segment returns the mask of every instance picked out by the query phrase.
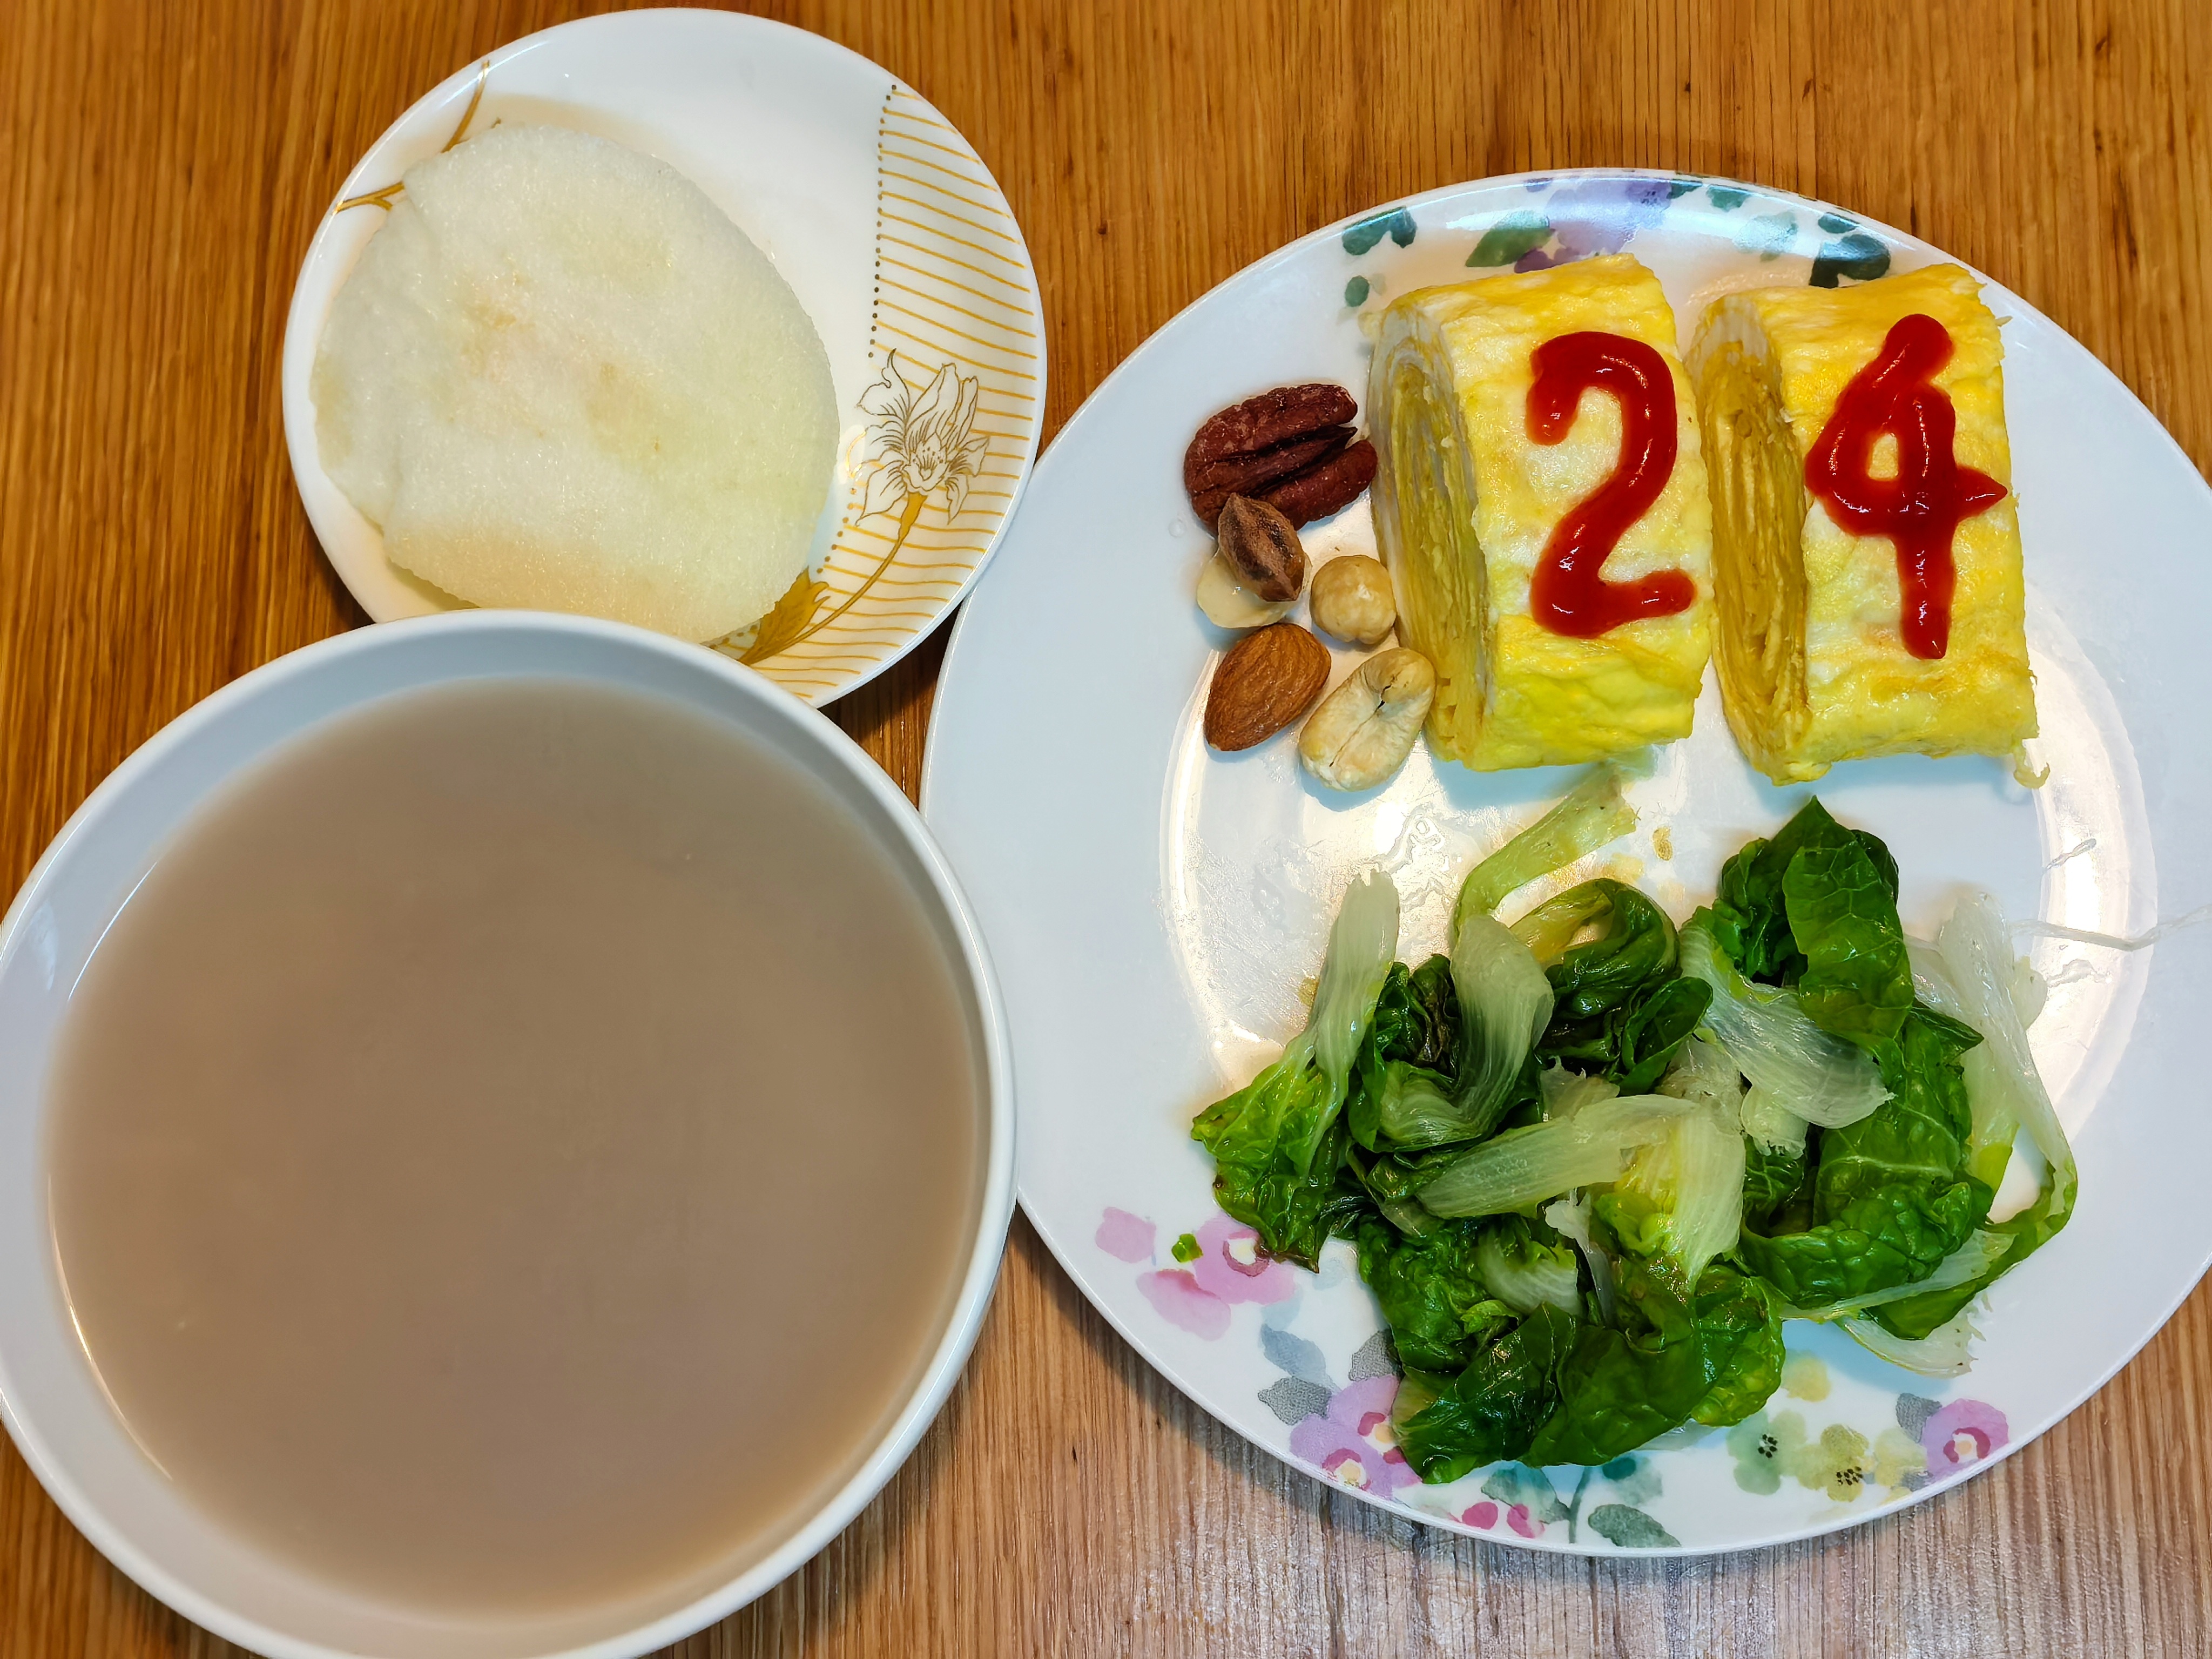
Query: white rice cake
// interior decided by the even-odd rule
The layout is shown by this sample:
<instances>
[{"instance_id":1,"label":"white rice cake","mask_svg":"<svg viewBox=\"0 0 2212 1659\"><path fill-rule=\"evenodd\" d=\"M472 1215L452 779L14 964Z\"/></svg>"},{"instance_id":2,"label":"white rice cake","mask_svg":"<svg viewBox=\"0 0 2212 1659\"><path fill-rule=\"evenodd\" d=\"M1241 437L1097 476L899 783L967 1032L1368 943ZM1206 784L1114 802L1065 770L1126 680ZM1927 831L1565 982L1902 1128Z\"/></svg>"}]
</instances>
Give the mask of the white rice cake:
<instances>
[{"instance_id":1,"label":"white rice cake","mask_svg":"<svg viewBox=\"0 0 2212 1659\"><path fill-rule=\"evenodd\" d=\"M312 377L324 469L380 532L392 562L461 599L488 606L541 609L610 617L702 642L748 625L769 611L804 568L834 472L838 419L826 352L798 299L766 256L692 183L663 163L608 141L562 128L501 125L416 166L333 304Z\"/></svg>"}]
</instances>

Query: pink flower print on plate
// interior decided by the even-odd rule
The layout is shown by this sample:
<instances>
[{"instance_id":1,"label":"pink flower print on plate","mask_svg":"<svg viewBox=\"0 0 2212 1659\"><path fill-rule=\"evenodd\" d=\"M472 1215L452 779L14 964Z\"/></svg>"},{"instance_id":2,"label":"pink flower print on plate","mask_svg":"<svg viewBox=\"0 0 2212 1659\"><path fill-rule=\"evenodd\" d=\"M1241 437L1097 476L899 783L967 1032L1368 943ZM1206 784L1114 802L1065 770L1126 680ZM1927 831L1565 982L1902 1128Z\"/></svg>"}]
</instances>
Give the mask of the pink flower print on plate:
<instances>
[{"instance_id":1,"label":"pink flower print on plate","mask_svg":"<svg viewBox=\"0 0 2212 1659\"><path fill-rule=\"evenodd\" d=\"M1189 1269L1178 1267L1141 1274L1137 1282L1140 1291L1161 1316L1177 1327L1212 1341L1227 1332L1231 1316L1229 1304L1202 1287Z\"/></svg>"},{"instance_id":2,"label":"pink flower print on plate","mask_svg":"<svg viewBox=\"0 0 2212 1659\"><path fill-rule=\"evenodd\" d=\"M1189 1264L1199 1285L1226 1303L1275 1304L1291 1297L1298 1288L1295 1270L1260 1254L1257 1232L1225 1214L1218 1213L1199 1229L1194 1237L1202 1253Z\"/></svg>"},{"instance_id":3,"label":"pink flower print on plate","mask_svg":"<svg viewBox=\"0 0 2212 1659\"><path fill-rule=\"evenodd\" d=\"M1930 1478L1938 1480L1994 1455L2008 1443L2008 1422L2003 1413L1990 1404L1970 1399L1960 1399L1942 1406L1929 1417L1921 1431Z\"/></svg>"},{"instance_id":4,"label":"pink flower print on plate","mask_svg":"<svg viewBox=\"0 0 2212 1659\"><path fill-rule=\"evenodd\" d=\"M1156 1240L1156 1224L1121 1209L1108 1206L1104 1210L1094 1240L1098 1249L1122 1261L1134 1263L1149 1261L1153 1256Z\"/></svg>"},{"instance_id":5,"label":"pink flower print on plate","mask_svg":"<svg viewBox=\"0 0 2212 1659\"><path fill-rule=\"evenodd\" d=\"M1461 1513L1457 1519L1463 1524L1478 1530L1486 1530L1497 1525L1501 1511L1499 1504L1493 1500L1485 1499L1474 1504ZM1525 1506L1520 1506L1525 1514Z\"/></svg>"},{"instance_id":6,"label":"pink flower print on plate","mask_svg":"<svg viewBox=\"0 0 2212 1659\"><path fill-rule=\"evenodd\" d=\"M1309 1416L1291 1430L1291 1454L1320 1468L1324 1475L1344 1485L1386 1494L1418 1483L1418 1476L1398 1448L1389 1414L1399 1379L1388 1375L1356 1381L1331 1396L1326 1413Z\"/></svg>"}]
</instances>

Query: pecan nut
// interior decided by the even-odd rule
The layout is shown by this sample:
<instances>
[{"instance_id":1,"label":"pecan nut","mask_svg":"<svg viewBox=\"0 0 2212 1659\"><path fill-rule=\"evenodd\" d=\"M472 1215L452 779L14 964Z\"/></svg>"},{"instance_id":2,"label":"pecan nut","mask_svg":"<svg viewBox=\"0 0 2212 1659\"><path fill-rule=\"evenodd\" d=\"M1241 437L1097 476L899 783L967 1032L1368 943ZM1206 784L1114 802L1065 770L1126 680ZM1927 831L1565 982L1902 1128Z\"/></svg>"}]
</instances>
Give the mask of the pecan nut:
<instances>
[{"instance_id":1,"label":"pecan nut","mask_svg":"<svg viewBox=\"0 0 2212 1659\"><path fill-rule=\"evenodd\" d=\"M1308 563L1296 528L1281 511L1266 503L1233 494L1224 501L1218 515L1216 527L1220 553L1237 571L1243 585L1262 601L1270 604L1295 600L1304 589Z\"/></svg>"},{"instance_id":2,"label":"pecan nut","mask_svg":"<svg viewBox=\"0 0 2212 1659\"><path fill-rule=\"evenodd\" d=\"M1376 471L1377 458L1371 444L1364 438L1334 453L1322 462L1267 489L1260 498L1299 526L1335 514L1358 499L1370 487Z\"/></svg>"},{"instance_id":3,"label":"pecan nut","mask_svg":"<svg viewBox=\"0 0 2212 1659\"><path fill-rule=\"evenodd\" d=\"M1344 387L1325 383L1310 383L1271 390L1217 413L1200 427L1186 452L1183 478L1194 510L1210 529L1214 527L1224 501L1232 494L1265 501L1299 525L1340 510L1364 489L1375 470L1371 446L1355 439L1352 424L1358 406Z\"/></svg>"}]
</instances>

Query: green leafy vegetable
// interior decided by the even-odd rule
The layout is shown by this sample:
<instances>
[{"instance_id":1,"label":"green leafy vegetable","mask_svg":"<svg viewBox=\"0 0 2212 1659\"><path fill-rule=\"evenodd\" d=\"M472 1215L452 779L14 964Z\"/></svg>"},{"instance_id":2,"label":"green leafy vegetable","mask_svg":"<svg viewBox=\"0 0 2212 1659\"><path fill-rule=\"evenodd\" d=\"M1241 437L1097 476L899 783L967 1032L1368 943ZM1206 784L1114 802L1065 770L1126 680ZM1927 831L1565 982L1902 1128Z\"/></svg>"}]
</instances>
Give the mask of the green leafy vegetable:
<instances>
[{"instance_id":1,"label":"green leafy vegetable","mask_svg":"<svg viewBox=\"0 0 2212 1659\"><path fill-rule=\"evenodd\" d=\"M1567 905L1579 928L1595 926L1601 931L1583 942L1568 945L1546 965L1561 1018L1571 1021L1588 1019L1618 1006L1649 983L1671 976L1677 960L1676 930L1663 911L1644 893L1610 878L1600 878L1568 890L1516 923L1513 931L1526 940L1525 928L1554 906Z\"/></svg>"},{"instance_id":2,"label":"green leafy vegetable","mask_svg":"<svg viewBox=\"0 0 2212 1659\"><path fill-rule=\"evenodd\" d=\"M1601 1076L1575 1072L1556 1060L1539 1073L1538 1087L1543 1117L1548 1121L1570 1117L1584 1104L1615 1098L1622 1092L1618 1085Z\"/></svg>"},{"instance_id":3,"label":"green leafy vegetable","mask_svg":"<svg viewBox=\"0 0 2212 1659\"><path fill-rule=\"evenodd\" d=\"M1408 1376L1394 1406L1394 1425L1401 1450L1425 1481L1449 1482L1490 1462L1521 1457L1558 1405L1558 1373L1579 1326L1548 1304L1480 1346L1475 1358L1454 1380Z\"/></svg>"},{"instance_id":4,"label":"green leafy vegetable","mask_svg":"<svg viewBox=\"0 0 2212 1659\"><path fill-rule=\"evenodd\" d=\"M1621 794L1623 771L1617 763L1598 766L1548 812L1477 865L1463 882L1453 919L1454 936L1468 915L1491 915L1516 890L1585 856L1633 829L1638 818Z\"/></svg>"},{"instance_id":5,"label":"green leafy vegetable","mask_svg":"<svg viewBox=\"0 0 2212 1659\"><path fill-rule=\"evenodd\" d=\"M1424 1206L1441 1217L1498 1214L1533 1207L1571 1188L1618 1180L1632 1150L1664 1136L1668 1121L1688 1109L1682 1103L1658 1096L1624 1097L1583 1105L1570 1117L1509 1130L1453 1157L1419 1188L1416 1194Z\"/></svg>"},{"instance_id":6,"label":"green leafy vegetable","mask_svg":"<svg viewBox=\"0 0 2212 1659\"><path fill-rule=\"evenodd\" d=\"M1808 1171L1805 1147L1802 1142L1796 1149L1764 1145L1752 1134L1746 1133L1746 1171L1742 1200L1745 1223L1756 1228L1765 1228L1805 1189Z\"/></svg>"},{"instance_id":7,"label":"green leafy vegetable","mask_svg":"<svg viewBox=\"0 0 2212 1659\"><path fill-rule=\"evenodd\" d=\"M1853 839L1837 846L1805 848L1792 858L1783 883L1790 935L1807 963L1795 987L1800 1007L1821 1030L1863 1043L1895 1037L1915 1000L1911 971L1896 907L1893 869L1887 884L1862 842Z\"/></svg>"},{"instance_id":8,"label":"green leafy vegetable","mask_svg":"<svg viewBox=\"0 0 2212 1659\"><path fill-rule=\"evenodd\" d=\"M1915 1340L1900 1337L1874 1321L1853 1318L1841 1321L1843 1329L1856 1341L1878 1356L1905 1369L1931 1376L1954 1377L1965 1374L1972 1366L1972 1344L1979 1335L1967 1311L1961 1311L1943 1325Z\"/></svg>"},{"instance_id":9,"label":"green leafy vegetable","mask_svg":"<svg viewBox=\"0 0 2212 1659\"><path fill-rule=\"evenodd\" d=\"M1630 1093L1649 1092L1704 1014L1711 993L1703 983L1679 976L1676 930L1662 910L1639 891L1608 878L1598 878L1564 892L1515 922L1512 930L1545 964L1557 1000L1553 1018L1539 1046L1540 1056L1604 1074ZM1575 936L1595 927L1596 935L1577 944Z\"/></svg>"},{"instance_id":10,"label":"green leafy vegetable","mask_svg":"<svg viewBox=\"0 0 2212 1659\"><path fill-rule=\"evenodd\" d=\"M1455 1373L1468 1365L1480 1343L1518 1320L1521 1313L1494 1296L1477 1260L1485 1233L1484 1223L1447 1222L1419 1237L1408 1237L1384 1220L1370 1217L1359 1222L1355 1234L1360 1274L1376 1295L1401 1362L1414 1369Z\"/></svg>"},{"instance_id":11,"label":"green leafy vegetable","mask_svg":"<svg viewBox=\"0 0 2212 1659\"><path fill-rule=\"evenodd\" d=\"M1352 883L1334 924L1309 1024L1279 1059L1237 1093L1207 1108L1194 1121L1193 1133L1215 1157L1215 1194L1225 1212L1255 1228L1267 1253L1312 1267L1329 1233L1347 1224L1367 1201L1364 1191L1341 1168L1350 1134L1342 1116L1352 1067L1389 970L1398 932L1399 899L1389 877L1370 872Z\"/></svg>"},{"instance_id":12,"label":"green leafy vegetable","mask_svg":"<svg viewBox=\"0 0 2212 1659\"><path fill-rule=\"evenodd\" d=\"M2045 1165L2039 1194L2025 1209L1992 1225L2006 1242L2005 1250L1970 1279L1880 1309L1875 1317L1893 1334L1909 1339L1925 1339L1948 1323L1987 1285L2054 1237L2069 1218L2079 1181L2073 1153L2033 1060L2020 1007L2024 981L2039 993L2039 985L2012 954L2003 920L1993 897L1972 893L1961 899L1939 933L1934 954L1941 972L1929 976L1930 991L1945 1011L1984 1040L1965 1054L1963 1068L1971 1116L1966 1163L1977 1179L1993 1188L2002 1178L2017 1130L2023 1129Z\"/></svg>"},{"instance_id":13,"label":"green leafy vegetable","mask_svg":"<svg viewBox=\"0 0 2212 1659\"><path fill-rule=\"evenodd\" d=\"M1749 984L1721 952L1707 913L1700 913L1680 933L1680 958L1684 975L1709 985L1713 995L1704 1016L1705 1024L1752 1084L1796 1116L1831 1127L1843 1127L1872 1114L1888 1094L1878 1060L1859 1046L1822 1029L1800 1005L1794 991Z\"/></svg>"},{"instance_id":14,"label":"green leafy vegetable","mask_svg":"<svg viewBox=\"0 0 2212 1659\"><path fill-rule=\"evenodd\" d=\"M1865 851L1887 888L1893 906L1898 887L1896 865L1885 846L1873 836L1840 827L1816 799L1809 802L1771 840L1753 839L1724 864L1711 914L1711 931L1729 961L1750 980L1782 984L1793 981L1802 964L1802 949L1792 937L1785 904L1784 884L1789 867L1800 851L1828 851L1855 842Z\"/></svg>"},{"instance_id":15,"label":"green leafy vegetable","mask_svg":"<svg viewBox=\"0 0 2212 1659\"><path fill-rule=\"evenodd\" d=\"M1458 1008L1448 958L1438 954L1409 973L1403 963L1393 963L1382 986L1354 1073L1354 1085L1346 1109L1353 1139L1370 1152L1378 1148L1385 1102L1390 1101L1393 1117L1402 1117L1413 1109L1396 1098L1412 1087L1449 1097L1456 1063Z\"/></svg>"},{"instance_id":16,"label":"green leafy vegetable","mask_svg":"<svg viewBox=\"0 0 2212 1659\"><path fill-rule=\"evenodd\" d=\"M1273 1255L1312 1266L1331 1234L1352 1237L1406 1372L1393 1413L1404 1453L1425 1480L1449 1480L1491 1462L1515 1461L1498 1474L1544 1486L1547 1464L1600 1464L1683 1426L1741 1422L1779 1386L1784 1318L1831 1321L1887 1360L1934 1376L1956 1376L1971 1362L1972 1298L2066 1224L2077 1171L2025 1036L2040 992L1985 896L1964 900L1932 946L1907 941L1897 915L1898 870L1883 843L1809 802L1771 840L1751 842L1723 866L1716 902L1680 929L1641 891L1610 878L1581 883L1503 927L1492 912L1511 892L1585 854L1632 824L1615 771L1600 769L1541 820L1478 866L1462 885L1447 955L1396 963L1396 890L1382 877L1356 882L1335 921L1308 1027L1252 1085L1201 1114L1193 1133L1214 1153L1217 1195ZM2046 1171L2034 1201L1992 1222L1991 1194L2015 1156Z\"/></svg>"},{"instance_id":17,"label":"green leafy vegetable","mask_svg":"<svg viewBox=\"0 0 2212 1659\"><path fill-rule=\"evenodd\" d=\"M1478 1138L1492 1132L1513 1106L1534 1091L1528 1058L1549 1021L1554 999L1551 982L1526 947L1492 916L1477 914L1464 918L1455 934L1449 962L1460 1019L1456 1072L1449 1111L1407 1121L1403 1130L1384 1125L1395 1139L1409 1146Z\"/></svg>"},{"instance_id":18,"label":"green leafy vegetable","mask_svg":"<svg viewBox=\"0 0 2212 1659\"><path fill-rule=\"evenodd\" d=\"M1668 1277L1632 1255L1619 1260L1620 1326L1580 1325L1557 1373L1560 1402L1521 1455L1529 1464L1601 1464L1680 1425L1705 1407L1717 1424L1755 1409L1772 1390L1758 1391L1769 1370L1779 1380L1779 1323L1762 1287L1725 1267L1709 1268L1695 1301L1685 1299Z\"/></svg>"},{"instance_id":19,"label":"green leafy vegetable","mask_svg":"<svg viewBox=\"0 0 2212 1659\"><path fill-rule=\"evenodd\" d=\"M1865 1120L1824 1132L1813 1184L1812 1224L1801 1232L1765 1236L1746 1230L1740 1247L1744 1260L1796 1307L1815 1309L1928 1277L1984 1220L1991 1190L1963 1170L1970 1118L1958 1056L1965 1046L1959 1026L1930 1011L1916 1009L1906 1017L1899 1041L1882 1045L1882 1073L1893 1096Z\"/></svg>"},{"instance_id":20,"label":"green leafy vegetable","mask_svg":"<svg viewBox=\"0 0 2212 1659\"><path fill-rule=\"evenodd\" d=\"M1707 1264L1737 1244L1741 1221L1747 1153L1737 1113L1742 1091L1740 1077L1717 1045L1692 1042L1661 1089L1689 1108L1668 1121L1663 1133L1637 1151L1614 1187L1595 1198L1595 1209L1626 1250L1659 1263L1683 1294L1699 1283Z\"/></svg>"},{"instance_id":21,"label":"green leafy vegetable","mask_svg":"<svg viewBox=\"0 0 2212 1659\"><path fill-rule=\"evenodd\" d=\"M1516 1216L1499 1217L1482 1224L1474 1255L1475 1263L1493 1295L1517 1314L1528 1314L1544 1305L1553 1305L1571 1317L1581 1318L1583 1310L1577 1259L1571 1247L1559 1243L1549 1226Z\"/></svg>"}]
</instances>

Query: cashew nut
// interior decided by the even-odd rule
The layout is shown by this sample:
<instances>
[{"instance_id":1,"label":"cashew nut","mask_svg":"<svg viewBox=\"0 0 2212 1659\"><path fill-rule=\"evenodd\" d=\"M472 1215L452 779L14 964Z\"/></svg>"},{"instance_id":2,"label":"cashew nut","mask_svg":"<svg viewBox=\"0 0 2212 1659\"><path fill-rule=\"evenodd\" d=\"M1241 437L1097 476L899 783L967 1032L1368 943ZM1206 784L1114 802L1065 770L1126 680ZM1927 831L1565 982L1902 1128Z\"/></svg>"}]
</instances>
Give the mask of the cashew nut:
<instances>
[{"instance_id":1,"label":"cashew nut","mask_svg":"<svg viewBox=\"0 0 2212 1659\"><path fill-rule=\"evenodd\" d=\"M1351 643L1370 647L1380 644L1394 626L1396 616L1394 592L1389 571L1376 559L1364 555L1352 555L1333 559L1318 567L1311 582L1311 611L1315 625L1324 632Z\"/></svg>"},{"instance_id":2,"label":"cashew nut","mask_svg":"<svg viewBox=\"0 0 2212 1659\"><path fill-rule=\"evenodd\" d=\"M1390 778L1407 759L1433 700L1437 675L1428 659L1411 649L1393 648L1370 657L1316 708L1301 731L1297 747L1302 764L1323 786L1346 792L1367 789Z\"/></svg>"}]
</instances>

